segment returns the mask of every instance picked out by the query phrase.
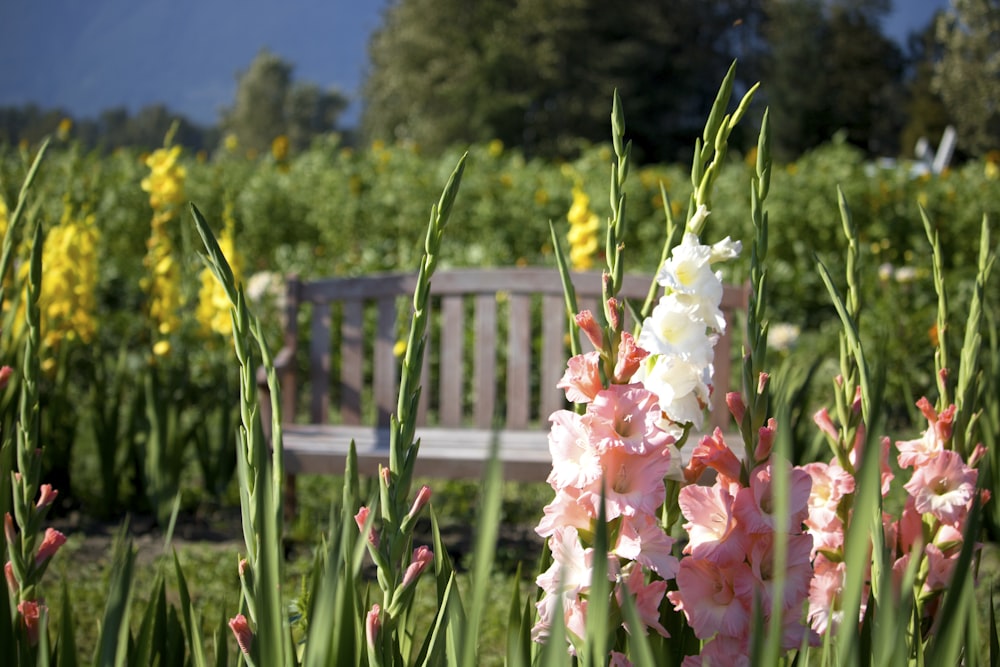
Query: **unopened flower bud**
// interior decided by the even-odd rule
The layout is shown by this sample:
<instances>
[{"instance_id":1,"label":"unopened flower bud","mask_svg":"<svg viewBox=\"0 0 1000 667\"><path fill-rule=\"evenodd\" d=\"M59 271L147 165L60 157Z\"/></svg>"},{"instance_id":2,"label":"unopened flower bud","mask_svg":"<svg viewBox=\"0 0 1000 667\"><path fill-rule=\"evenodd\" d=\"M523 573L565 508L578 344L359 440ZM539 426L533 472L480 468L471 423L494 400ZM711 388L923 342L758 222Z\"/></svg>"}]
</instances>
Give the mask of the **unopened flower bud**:
<instances>
[{"instance_id":1,"label":"unopened flower bud","mask_svg":"<svg viewBox=\"0 0 1000 667\"><path fill-rule=\"evenodd\" d=\"M985 446L981 443L977 443L969 457L967 465L971 468L975 468L985 455L987 450Z\"/></svg>"},{"instance_id":2,"label":"unopened flower bud","mask_svg":"<svg viewBox=\"0 0 1000 667\"><path fill-rule=\"evenodd\" d=\"M854 399L852 403L852 411L856 414L860 413L861 409L862 399L861 387L859 385L856 389Z\"/></svg>"},{"instance_id":3,"label":"unopened flower bud","mask_svg":"<svg viewBox=\"0 0 1000 667\"><path fill-rule=\"evenodd\" d=\"M817 426L835 442L839 440L839 432L837 428L834 424L826 408L822 408L814 414L813 419Z\"/></svg>"},{"instance_id":4,"label":"unopened flower bud","mask_svg":"<svg viewBox=\"0 0 1000 667\"><path fill-rule=\"evenodd\" d=\"M381 626L381 609L379 604L375 603L366 615L365 629L367 646L371 649L374 649Z\"/></svg>"},{"instance_id":5,"label":"unopened flower bud","mask_svg":"<svg viewBox=\"0 0 1000 667\"><path fill-rule=\"evenodd\" d=\"M243 614L238 614L229 620L229 625L241 650L245 655L249 656L253 635L247 619Z\"/></svg>"},{"instance_id":6,"label":"unopened flower bud","mask_svg":"<svg viewBox=\"0 0 1000 667\"><path fill-rule=\"evenodd\" d=\"M359 530L363 532L369 516L370 514L370 509L366 506L361 506L354 518ZM374 547L378 547L378 537L373 526L368 535L368 542Z\"/></svg>"},{"instance_id":7,"label":"unopened flower bud","mask_svg":"<svg viewBox=\"0 0 1000 667\"><path fill-rule=\"evenodd\" d=\"M729 410L737 424L742 424L745 414L746 406L743 400L741 393L737 392L730 392L726 394L726 403Z\"/></svg>"},{"instance_id":8,"label":"unopened flower bud","mask_svg":"<svg viewBox=\"0 0 1000 667\"><path fill-rule=\"evenodd\" d=\"M46 507L52 504L58 495L58 490L54 489L51 484L41 484L39 492L39 498L36 504L36 508L39 509Z\"/></svg>"},{"instance_id":9,"label":"unopened flower bud","mask_svg":"<svg viewBox=\"0 0 1000 667\"><path fill-rule=\"evenodd\" d=\"M4 571L11 596L16 596L19 589L19 584L13 570L13 565L11 561L5 562Z\"/></svg>"},{"instance_id":10,"label":"unopened flower bud","mask_svg":"<svg viewBox=\"0 0 1000 667\"><path fill-rule=\"evenodd\" d=\"M773 443L776 435L777 423L774 418L770 418L766 426L762 426L759 430L759 437L757 446L754 453L756 461L763 461L769 456L773 447Z\"/></svg>"},{"instance_id":11,"label":"unopened flower bud","mask_svg":"<svg viewBox=\"0 0 1000 667\"><path fill-rule=\"evenodd\" d=\"M0 368L0 390L5 390L13 374L13 369L9 366L5 365Z\"/></svg>"},{"instance_id":12,"label":"unopened flower bud","mask_svg":"<svg viewBox=\"0 0 1000 667\"><path fill-rule=\"evenodd\" d=\"M628 332L623 332L619 343L618 358L615 369L615 381L624 384L628 383L632 377L637 372L643 361L649 354L649 352L638 346L633 336Z\"/></svg>"},{"instance_id":13,"label":"unopened flower bud","mask_svg":"<svg viewBox=\"0 0 1000 667\"><path fill-rule=\"evenodd\" d=\"M584 333L597 350L603 350L603 333L600 326L590 310L584 310L575 316L575 320L577 325Z\"/></svg>"},{"instance_id":14,"label":"unopened flower bud","mask_svg":"<svg viewBox=\"0 0 1000 667\"><path fill-rule=\"evenodd\" d=\"M423 485L419 490L407 515L412 521L426 505L430 500L432 493L430 487Z\"/></svg>"},{"instance_id":15,"label":"unopened flower bud","mask_svg":"<svg viewBox=\"0 0 1000 667\"><path fill-rule=\"evenodd\" d=\"M9 548L13 548L16 542L17 536L14 525L13 518L9 512L5 514L4 521L4 527L5 537Z\"/></svg>"},{"instance_id":16,"label":"unopened flower bud","mask_svg":"<svg viewBox=\"0 0 1000 667\"><path fill-rule=\"evenodd\" d=\"M414 550L410 564L405 571L402 582L404 588L414 583L426 568L433 561L433 552L426 546L423 545Z\"/></svg>"},{"instance_id":17,"label":"unopened flower bud","mask_svg":"<svg viewBox=\"0 0 1000 667\"><path fill-rule=\"evenodd\" d=\"M619 304L618 300L613 297L608 299L606 309L609 325L612 331L619 331L621 323L620 318Z\"/></svg>"},{"instance_id":18,"label":"unopened flower bud","mask_svg":"<svg viewBox=\"0 0 1000 667\"><path fill-rule=\"evenodd\" d=\"M769 378L769 374L765 372L761 372L758 379L757 394L759 395L763 395L765 391L768 384Z\"/></svg>"},{"instance_id":19,"label":"unopened flower bud","mask_svg":"<svg viewBox=\"0 0 1000 667\"><path fill-rule=\"evenodd\" d=\"M65 535L59 531L50 527L46 529L42 542L39 547L35 559L36 566L45 562L53 556L66 541Z\"/></svg>"},{"instance_id":20,"label":"unopened flower bud","mask_svg":"<svg viewBox=\"0 0 1000 667\"><path fill-rule=\"evenodd\" d=\"M241 558L238 563L238 573L241 578L245 577L247 572L249 568L249 564L246 558Z\"/></svg>"}]
</instances>

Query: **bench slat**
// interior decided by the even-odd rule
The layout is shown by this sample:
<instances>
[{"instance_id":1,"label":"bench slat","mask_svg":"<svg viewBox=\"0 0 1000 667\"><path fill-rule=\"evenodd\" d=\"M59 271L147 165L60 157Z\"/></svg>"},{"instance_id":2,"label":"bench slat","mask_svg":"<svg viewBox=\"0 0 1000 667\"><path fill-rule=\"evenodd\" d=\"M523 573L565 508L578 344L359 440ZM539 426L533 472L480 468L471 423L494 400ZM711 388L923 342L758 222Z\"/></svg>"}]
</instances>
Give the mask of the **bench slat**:
<instances>
[{"instance_id":1,"label":"bench slat","mask_svg":"<svg viewBox=\"0 0 1000 667\"><path fill-rule=\"evenodd\" d=\"M449 426L457 426L461 424L464 398L463 385L465 322L464 304L461 296L446 296L441 299L441 340L439 360L440 403L439 407L441 424Z\"/></svg>"},{"instance_id":2,"label":"bench slat","mask_svg":"<svg viewBox=\"0 0 1000 667\"><path fill-rule=\"evenodd\" d=\"M310 336L310 379L312 387L312 395L310 411L311 420L318 423L326 423L329 409L329 392L331 356L330 351L331 306L329 302L314 303L312 316Z\"/></svg>"},{"instance_id":3,"label":"bench slat","mask_svg":"<svg viewBox=\"0 0 1000 667\"><path fill-rule=\"evenodd\" d=\"M544 423L552 413L564 406L564 391L556 386L563 374L568 354L565 339L567 320L565 313L566 309L564 297L547 295L542 299L542 330L540 406L539 419Z\"/></svg>"},{"instance_id":4,"label":"bench slat","mask_svg":"<svg viewBox=\"0 0 1000 667\"><path fill-rule=\"evenodd\" d=\"M494 417L496 398L496 362L497 330L496 295L492 293L477 296L475 302L475 359L474 370L475 424L480 428L489 428Z\"/></svg>"},{"instance_id":5,"label":"bench slat","mask_svg":"<svg viewBox=\"0 0 1000 667\"><path fill-rule=\"evenodd\" d=\"M361 424L361 400L364 383L363 312L363 303L358 299L350 299L343 302L341 333L341 418L345 424Z\"/></svg>"},{"instance_id":6,"label":"bench slat","mask_svg":"<svg viewBox=\"0 0 1000 667\"><path fill-rule=\"evenodd\" d=\"M377 299L377 329L373 349L373 387L376 412L376 423L383 427L389 424L390 417L397 409L397 383L396 360L393 352L397 336L396 327L397 317L396 296L388 296Z\"/></svg>"},{"instance_id":7,"label":"bench slat","mask_svg":"<svg viewBox=\"0 0 1000 667\"><path fill-rule=\"evenodd\" d=\"M532 338L531 337L531 296L520 294L510 294L509 299L507 361L507 408L506 423L509 428L522 429L527 427L530 417L532 396L530 380Z\"/></svg>"}]
</instances>

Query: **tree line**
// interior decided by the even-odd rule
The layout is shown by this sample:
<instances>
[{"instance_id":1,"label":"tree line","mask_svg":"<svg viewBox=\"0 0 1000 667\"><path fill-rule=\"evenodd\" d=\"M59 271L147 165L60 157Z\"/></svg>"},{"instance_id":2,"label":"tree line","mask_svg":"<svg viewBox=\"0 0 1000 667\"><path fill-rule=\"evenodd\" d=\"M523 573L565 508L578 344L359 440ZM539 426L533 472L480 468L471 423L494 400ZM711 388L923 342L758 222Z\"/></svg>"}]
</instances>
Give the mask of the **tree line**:
<instances>
[{"instance_id":1,"label":"tree line","mask_svg":"<svg viewBox=\"0 0 1000 667\"><path fill-rule=\"evenodd\" d=\"M543 3L514 0L395 0L383 12L381 24L370 39L360 127L344 128L340 118L348 102L344 94L293 79L293 65L264 50L239 77L235 99L212 128L181 121L174 140L197 149L213 149L228 134L249 150L266 151L276 136L284 135L293 151L305 147L315 136L336 130L345 134L346 142L409 141L431 154L452 145L497 139L532 156L570 158L586 143L606 141L611 94L616 88L623 99L637 158L643 161L685 160L718 84L734 59L738 61L739 86L765 82L754 103L769 106L778 156L790 159L838 134L871 155L910 155L920 136L936 141L949 123L957 128L961 153L977 156L1000 146L1000 0L955 0L901 47L881 29L891 9L891 0L616 0L553 0ZM129 115L123 108L106 111L95 120L78 121L74 136L91 146L157 145L176 116L160 104ZM0 141L33 140L54 128L64 114L30 107L0 110Z\"/></svg>"}]
</instances>

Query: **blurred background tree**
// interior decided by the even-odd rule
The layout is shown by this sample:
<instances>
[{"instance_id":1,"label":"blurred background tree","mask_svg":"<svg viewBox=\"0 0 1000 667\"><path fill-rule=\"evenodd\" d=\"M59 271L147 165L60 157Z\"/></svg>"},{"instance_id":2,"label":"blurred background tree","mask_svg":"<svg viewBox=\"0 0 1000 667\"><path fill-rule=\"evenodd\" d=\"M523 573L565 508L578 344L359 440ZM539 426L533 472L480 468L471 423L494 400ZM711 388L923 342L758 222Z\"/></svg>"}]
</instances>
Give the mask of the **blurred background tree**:
<instances>
[{"instance_id":1,"label":"blurred background tree","mask_svg":"<svg viewBox=\"0 0 1000 667\"><path fill-rule=\"evenodd\" d=\"M1000 0L952 0L952 10L939 16L937 22L937 38L942 47L941 58L935 62L933 88L941 97L953 116L958 133L958 145L971 154L978 155L1000 147Z\"/></svg>"},{"instance_id":2,"label":"blurred background tree","mask_svg":"<svg viewBox=\"0 0 1000 667\"><path fill-rule=\"evenodd\" d=\"M221 126L224 133L234 135L243 149L265 153L270 150L273 140L280 135L285 135L297 150L306 147L313 136L335 130L339 115L347 107L347 99L338 89L323 90L313 83L293 81L293 65L265 49L259 52L247 70L239 75L234 105L223 112Z\"/></svg>"}]
</instances>

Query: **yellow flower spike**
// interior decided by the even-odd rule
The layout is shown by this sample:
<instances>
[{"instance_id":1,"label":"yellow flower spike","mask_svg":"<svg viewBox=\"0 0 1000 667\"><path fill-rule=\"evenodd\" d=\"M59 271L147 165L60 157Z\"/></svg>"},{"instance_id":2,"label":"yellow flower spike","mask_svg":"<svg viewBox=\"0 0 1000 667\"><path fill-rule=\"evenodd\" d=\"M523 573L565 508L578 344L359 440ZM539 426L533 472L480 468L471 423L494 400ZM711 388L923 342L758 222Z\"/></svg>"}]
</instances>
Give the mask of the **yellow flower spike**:
<instances>
[{"instance_id":1,"label":"yellow flower spike","mask_svg":"<svg viewBox=\"0 0 1000 667\"><path fill-rule=\"evenodd\" d=\"M155 343L153 347L153 352L155 356L161 357L165 356L169 354L171 350L171 346L169 341L164 340L160 340Z\"/></svg>"}]
</instances>

